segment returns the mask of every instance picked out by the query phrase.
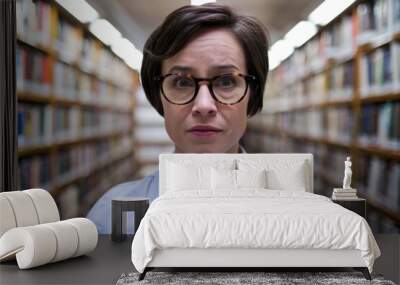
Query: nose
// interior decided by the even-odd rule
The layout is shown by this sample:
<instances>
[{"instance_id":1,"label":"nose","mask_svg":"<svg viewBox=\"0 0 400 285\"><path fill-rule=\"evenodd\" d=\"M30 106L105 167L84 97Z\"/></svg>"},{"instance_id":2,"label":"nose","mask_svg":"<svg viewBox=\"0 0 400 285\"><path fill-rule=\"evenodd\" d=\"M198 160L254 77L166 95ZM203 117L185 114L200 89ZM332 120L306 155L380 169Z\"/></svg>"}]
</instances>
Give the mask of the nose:
<instances>
[{"instance_id":1,"label":"nose","mask_svg":"<svg viewBox=\"0 0 400 285\"><path fill-rule=\"evenodd\" d=\"M197 96L196 95L192 109L192 114L198 116L206 116L215 115L217 111L217 108L216 103L214 99L211 94L207 84L206 83L204 84L200 84Z\"/></svg>"}]
</instances>

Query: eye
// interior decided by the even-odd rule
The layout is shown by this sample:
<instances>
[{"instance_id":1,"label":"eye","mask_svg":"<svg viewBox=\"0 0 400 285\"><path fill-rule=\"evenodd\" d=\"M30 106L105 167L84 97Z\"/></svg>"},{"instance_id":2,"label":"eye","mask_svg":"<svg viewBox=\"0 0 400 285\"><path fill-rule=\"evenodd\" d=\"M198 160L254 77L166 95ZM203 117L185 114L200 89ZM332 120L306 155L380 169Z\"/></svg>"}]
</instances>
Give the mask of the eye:
<instances>
[{"instance_id":1,"label":"eye","mask_svg":"<svg viewBox=\"0 0 400 285\"><path fill-rule=\"evenodd\" d=\"M231 88L236 86L237 85L237 81L234 75L229 75L223 75L216 80L215 85L216 87L225 88Z\"/></svg>"},{"instance_id":2,"label":"eye","mask_svg":"<svg viewBox=\"0 0 400 285\"><path fill-rule=\"evenodd\" d=\"M176 88L182 89L183 88L192 88L194 85L194 83L192 79L188 77L180 76L176 76L173 81L173 86Z\"/></svg>"}]
</instances>

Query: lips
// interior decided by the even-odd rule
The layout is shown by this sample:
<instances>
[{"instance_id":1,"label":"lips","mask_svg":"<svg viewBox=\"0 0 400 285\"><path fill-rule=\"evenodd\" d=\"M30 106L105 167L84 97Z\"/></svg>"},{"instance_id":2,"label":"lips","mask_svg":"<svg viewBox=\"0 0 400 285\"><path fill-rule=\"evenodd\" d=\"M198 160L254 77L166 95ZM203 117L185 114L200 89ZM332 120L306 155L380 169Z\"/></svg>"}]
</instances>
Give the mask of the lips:
<instances>
[{"instance_id":1,"label":"lips","mask_svg":"<svg viewBox=\"0 0 400 285\"><path fill-rule=\"evenodd\" d=\"M222 131L221 129L212 126L206 125L199 125L191 128L187 131L194 137L200 139L207 139L212 138Z\"/></svg>"},{"instance_id":2,"label":"lips","mask_svg":"<svg viewBox=\"0 0 400 285\"><path fill-rule=\"evenodd\" d=\"M190 132L221 132L222 130L218 128L212 126L204 125L198 125L193 127L188 130Z\"/></svg>"}]
</instances>

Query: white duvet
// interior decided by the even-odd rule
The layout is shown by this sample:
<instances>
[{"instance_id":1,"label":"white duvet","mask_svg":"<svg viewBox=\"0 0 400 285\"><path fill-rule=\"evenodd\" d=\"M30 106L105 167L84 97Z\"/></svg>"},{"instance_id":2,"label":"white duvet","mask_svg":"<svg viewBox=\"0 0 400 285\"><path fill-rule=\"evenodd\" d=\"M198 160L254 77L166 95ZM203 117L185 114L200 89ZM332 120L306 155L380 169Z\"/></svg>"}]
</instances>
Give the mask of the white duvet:
<instances>
[{"instance_id":1,"label":"white duvet","mask_svg":"<svg viewBox=\"0 0 400 285\"><path fill-rule=\"evenodd\" d=\"M243 190L209 195L203 192L200 196L197 191L171 192L163 195L154 201L141 222L132 244L132 261L136 269L141 273L152 258L155 249L175 248L256 248L349 249L359 249L367 267L372 272L374 260L380 256L380 251L373 236L370 228L364 218L332 202L329 198L311 193L295 191L283 191L259 189L250 189L246 191Z\"/></svg>"}]
</instances>

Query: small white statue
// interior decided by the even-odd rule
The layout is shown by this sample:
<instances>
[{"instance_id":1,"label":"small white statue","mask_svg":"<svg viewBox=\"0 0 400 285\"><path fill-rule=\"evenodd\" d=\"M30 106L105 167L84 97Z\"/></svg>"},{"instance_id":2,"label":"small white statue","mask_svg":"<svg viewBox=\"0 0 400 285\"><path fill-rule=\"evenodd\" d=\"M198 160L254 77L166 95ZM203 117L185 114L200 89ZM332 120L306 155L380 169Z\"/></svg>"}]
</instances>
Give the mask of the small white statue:
<instances>
[{"instance_id":1,"label":"small white statue","mask_svg":"<svg viewBox=\"0 0 400 285\"><path fill-rule=\"evenodd\" d=\"M351 189L350 183L351 184L352 171L351 169L352 163L350 159L350 157L347 157L346 161L344 162L345 164L344 178L343 183L343 189Z\"/></svg>"}]
</instances>

